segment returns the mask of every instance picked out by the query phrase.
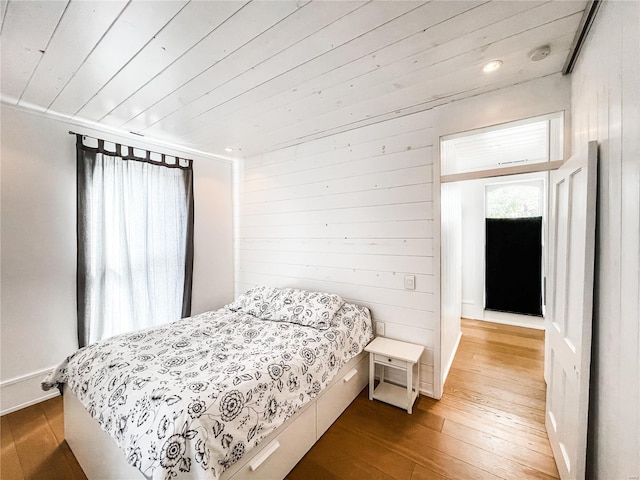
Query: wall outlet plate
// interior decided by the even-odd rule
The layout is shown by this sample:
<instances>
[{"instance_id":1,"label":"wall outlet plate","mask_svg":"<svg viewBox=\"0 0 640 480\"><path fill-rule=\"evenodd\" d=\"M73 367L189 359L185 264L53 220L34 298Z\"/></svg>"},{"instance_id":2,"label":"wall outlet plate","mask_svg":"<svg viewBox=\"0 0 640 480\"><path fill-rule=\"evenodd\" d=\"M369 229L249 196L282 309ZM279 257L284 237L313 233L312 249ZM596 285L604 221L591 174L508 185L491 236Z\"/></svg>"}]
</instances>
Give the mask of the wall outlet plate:
<instances>
[{"instance_id":1,"label":"wall outlet plate","mask_svg":"<svg viewBox=\"0 0 640 480\"><path fill-rule=\"evenodd\" d=\"M375 325L376 335L379 336L384 336L385 334L385 323L380 321L376 321Z\"/></svg>"},{"instance_id":2,"label":"wall outlet plate","mask_svg":"<svg viewBox=\"0 0 640 480\"><path fill-rule=\"evenodd\" d=\"M415 276L413 275L405 275L404 280L404 288L408 290L415 290Z\"/></svg>"}]
</instances>

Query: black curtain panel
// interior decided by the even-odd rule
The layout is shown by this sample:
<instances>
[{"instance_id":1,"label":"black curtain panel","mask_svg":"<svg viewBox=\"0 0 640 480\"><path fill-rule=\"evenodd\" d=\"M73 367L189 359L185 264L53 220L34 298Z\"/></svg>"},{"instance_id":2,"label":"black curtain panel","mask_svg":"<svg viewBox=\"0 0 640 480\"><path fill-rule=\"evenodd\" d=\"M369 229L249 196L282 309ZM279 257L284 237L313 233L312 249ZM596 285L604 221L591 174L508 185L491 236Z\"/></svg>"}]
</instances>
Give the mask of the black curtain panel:
<instances>
[{"instance_id":1,"label":"black curtain panel","mask_svg":"<svg viewBox=\"0 0 640 480\"><path fill-rule=\"evenodd\" d=\"M541 272L542 252L542 217L529 217L531 218L500 219L486 218L485 271L486 309L513 313L542 316L542 276Z\"/></svg>"}]
</instances>

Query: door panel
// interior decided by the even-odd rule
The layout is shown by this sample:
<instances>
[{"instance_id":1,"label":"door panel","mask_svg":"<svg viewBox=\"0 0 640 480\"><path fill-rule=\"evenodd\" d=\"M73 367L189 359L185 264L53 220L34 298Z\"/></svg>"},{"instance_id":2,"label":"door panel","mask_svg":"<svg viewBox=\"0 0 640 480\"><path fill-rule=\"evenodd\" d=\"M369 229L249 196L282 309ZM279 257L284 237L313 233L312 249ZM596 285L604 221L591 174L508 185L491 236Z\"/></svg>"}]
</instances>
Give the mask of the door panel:
<instances>
[{"instance_id":1,"label":"door panel","mask_svg":"<svg viewBox=\"0 0 640 480\"><path fill-rule=\"evenodd\" d=\"M561 479L583 479L585 475L586 457L586 443L589 387L595 242L597 167L597 143L589 142L588 147L570 159L551 175L552 210L550 245L552 262L548 296L550 306L546 331L546 366L548 382L547 390L546 425L549 438Z\"/></svg>"}]
</instances>

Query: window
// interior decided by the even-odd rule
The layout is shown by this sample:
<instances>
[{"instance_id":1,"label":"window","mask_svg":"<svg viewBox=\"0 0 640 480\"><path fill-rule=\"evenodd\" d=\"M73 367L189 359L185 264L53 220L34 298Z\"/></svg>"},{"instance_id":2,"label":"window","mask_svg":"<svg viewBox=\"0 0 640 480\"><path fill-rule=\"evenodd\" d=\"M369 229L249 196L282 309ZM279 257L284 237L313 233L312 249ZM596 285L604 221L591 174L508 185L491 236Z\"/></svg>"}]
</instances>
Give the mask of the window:
<instances>
[{"instance_id":1,"label":"window","mask_svg":"<svg viewBox=\"0 0 640 480\"><path fill-rule=\"evenodd\" d=\"M564 114L560 112L552 114L479 129L443 137L441 141L441 175L447 175L497 169L559 160L563 159L563 136Z\"/></svg>"},{"instance_id":2,"label":"window","mask_svg":"<svg viewBox=\"0 0 640 480\"><path fill-rule=\"evenodd\" d=\"M190 315L193 253L193 197L191 161L143 151L141 156L132 148L115 144L106 148L103 140L97 140L97 146L91 146L92 139L77 136L78 254L77 286L78 294L78 327L79 345L83 346L116 334L157 325Z\"/></svg>"},{"instance_id":3,"label":"window","mask_svg":"<svg viewBox=\"0 0 640 480\"><path fill-rule=\"evenodd\" d=\"M486 185L486 218L519 218L543 216L544 201L543 203L544 185L542 180L502 184Z\"/></svg>"}]
</instances>

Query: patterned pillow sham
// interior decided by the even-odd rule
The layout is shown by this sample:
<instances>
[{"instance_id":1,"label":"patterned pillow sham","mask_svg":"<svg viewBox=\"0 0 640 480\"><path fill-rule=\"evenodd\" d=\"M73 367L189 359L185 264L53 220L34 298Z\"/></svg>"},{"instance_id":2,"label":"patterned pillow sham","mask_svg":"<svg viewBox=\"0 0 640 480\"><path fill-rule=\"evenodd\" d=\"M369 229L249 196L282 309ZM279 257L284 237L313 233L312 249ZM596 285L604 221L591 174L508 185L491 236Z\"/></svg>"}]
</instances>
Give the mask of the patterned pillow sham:
<instances>
[{"instance_id":1,"label":"patterned pillow sham","mask_svg":"<svg viewBox=\"0 0 640 480\"><path fill-rule=\"evenodd\" d=\"M330 326L334 328L339 328L342 324L350 330L354 329L354 326L363 330L368 335L368 331L373 331L370 311L368 307L360 305L345 302L341 308L336 313L330 323Z\"/></svg>"},{"instance_id":2,"label":"patterned pillow sham","mask_svg":"<svg viewBox=\"0 0 640 480\"><path fill-rule=\"evenodd\" d=\"M344 304L344 300L339 295L320 292L313 292L291 288L280 289L275 296L270 299L270 303L266 310L262 313L261 318L265 320L282 321L312 327L322 331L328 329L335 314Z\"/></svg>"},{"instance_id":3,"label":"patterned pillow sham","mask_svg":"<svg viewBox=\"0 0 640 480\"><path fill-rule=\"evenodd\" d=\"M374 337L370 310L366 307L361 305L346 303L338 310L331 321L331 329L346 330L349 332L349 337L351 344L351 351L354 356L359 352L358 344L368 344Z\"/></svg>"},{"instance_id":4,"label":"patterned pillow sham","mask_svg":"<svg viewBox=\"0 0 640 480\"><path fill-rule=\"evenodd\" d=\"M259 318L263 318L263 313L267 310L273 297L279 293L278 289L274 287L261 285L253 287L239 297L230 304L225 307L228 309L234 311L240 311L254 316Z\"/></svg>"}]
</instances>

